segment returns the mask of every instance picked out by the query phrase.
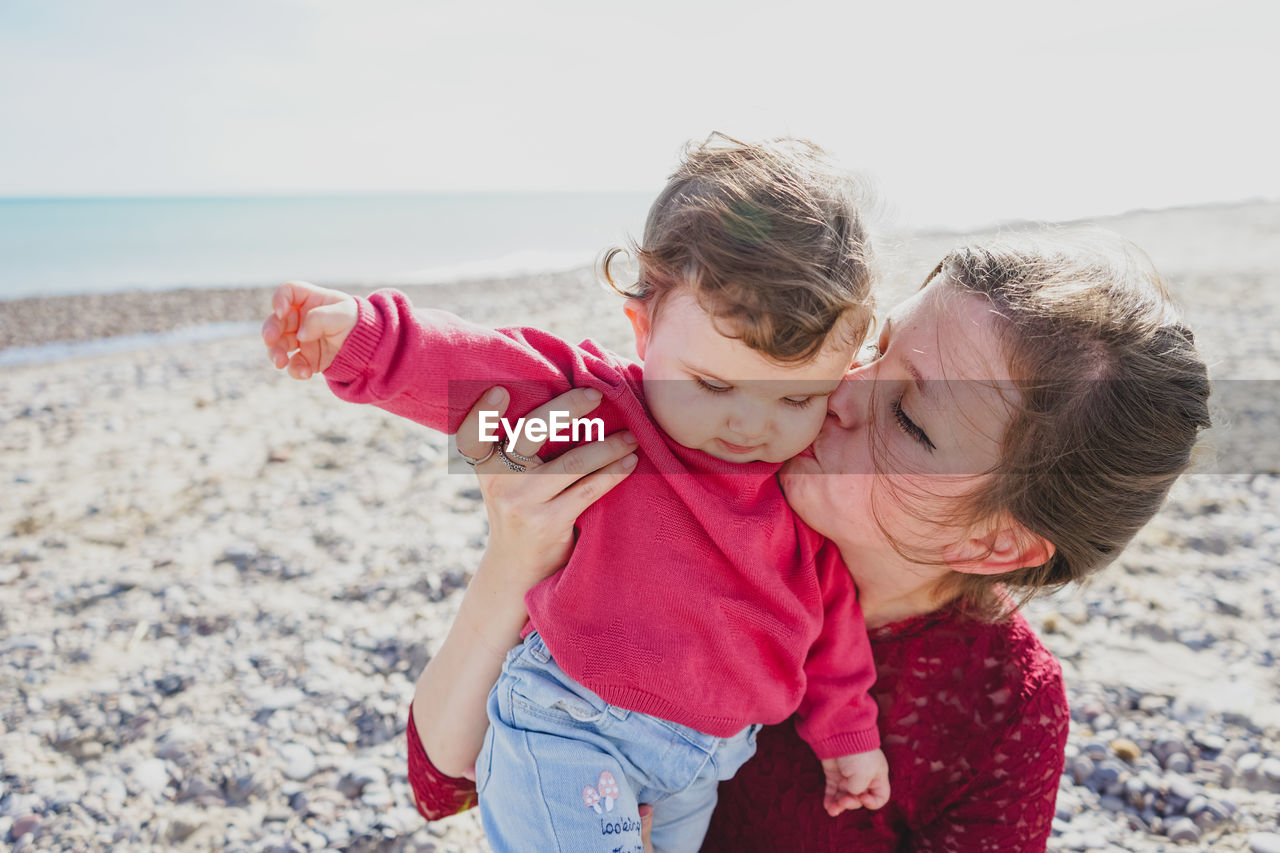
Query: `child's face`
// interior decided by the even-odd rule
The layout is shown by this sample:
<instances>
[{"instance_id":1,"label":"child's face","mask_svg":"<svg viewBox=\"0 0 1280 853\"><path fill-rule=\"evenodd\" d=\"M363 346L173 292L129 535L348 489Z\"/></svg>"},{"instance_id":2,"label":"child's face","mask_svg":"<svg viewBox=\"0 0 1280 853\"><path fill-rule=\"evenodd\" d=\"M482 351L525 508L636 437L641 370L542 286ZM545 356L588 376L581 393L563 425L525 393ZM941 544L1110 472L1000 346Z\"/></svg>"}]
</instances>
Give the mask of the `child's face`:
<instances>
[{"instance_id":1,"label":"child's face","mask_svg":"<svg viewBox=\"0 0 1280 853\"><path fill-rule=\"evenodd\" d=\"M637 349L644 364L644 389L649 409L657 423L678 443L729 462L786 461L810 445L825 422L828 398L852 364L856 346L841 329L812 361L790 365L780 365L734 338L725 336L687 290L680 290L665 297L655 318L646 303L629 299L626 309L635 329Z\"/></svg>"}]
</instances>

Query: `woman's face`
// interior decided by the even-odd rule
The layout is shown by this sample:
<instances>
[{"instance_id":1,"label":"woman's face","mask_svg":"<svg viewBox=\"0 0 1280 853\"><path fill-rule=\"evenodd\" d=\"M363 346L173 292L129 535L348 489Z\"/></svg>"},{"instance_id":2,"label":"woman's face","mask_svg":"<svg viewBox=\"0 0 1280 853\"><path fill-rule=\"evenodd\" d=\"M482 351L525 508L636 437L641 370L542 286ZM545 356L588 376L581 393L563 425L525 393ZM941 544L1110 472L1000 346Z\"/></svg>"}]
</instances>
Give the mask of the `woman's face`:
<instances>
[{"instance_id":1,"label":"woman's face","mask_svg":"<svg viewBox=\"0 0 1280 853\"><path fill-rule=\"evenodd\" d=\"M940 277L889 313L878 342L879 357L853 369L829 400L827 420L812 447L791 461L780 475L790 504L807 523L837 543L847 559L871 560L896 553L885 533L910 552L941 557L941 549L958 541L964 531L940 523L999 461L1002 437L1011 416L1010 401L1016 398L998 341L998 321L988 303L979 297L963 294Z\"/></svg>"}]
</instances>

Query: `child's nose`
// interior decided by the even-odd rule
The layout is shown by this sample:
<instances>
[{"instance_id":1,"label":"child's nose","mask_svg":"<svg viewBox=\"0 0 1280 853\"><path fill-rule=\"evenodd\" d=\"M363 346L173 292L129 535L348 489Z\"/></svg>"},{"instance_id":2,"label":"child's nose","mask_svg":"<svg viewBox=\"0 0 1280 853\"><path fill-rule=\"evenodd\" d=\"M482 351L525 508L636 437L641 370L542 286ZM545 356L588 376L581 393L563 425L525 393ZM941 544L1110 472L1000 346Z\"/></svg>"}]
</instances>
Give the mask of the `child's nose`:
<instances>
[{"instance_id":1,"label":"child's nose","mask_svg":"<svg viewBox=\"0 0 1280 853\"><path fill-rule=\"evenodd\" d=\"M761 438L766 430L767 416L762 407L751 405L737 406L731 413L728 422L729 429L739 438L743 439L746 444L753 439Z\"/></svg>"}]
</instances>

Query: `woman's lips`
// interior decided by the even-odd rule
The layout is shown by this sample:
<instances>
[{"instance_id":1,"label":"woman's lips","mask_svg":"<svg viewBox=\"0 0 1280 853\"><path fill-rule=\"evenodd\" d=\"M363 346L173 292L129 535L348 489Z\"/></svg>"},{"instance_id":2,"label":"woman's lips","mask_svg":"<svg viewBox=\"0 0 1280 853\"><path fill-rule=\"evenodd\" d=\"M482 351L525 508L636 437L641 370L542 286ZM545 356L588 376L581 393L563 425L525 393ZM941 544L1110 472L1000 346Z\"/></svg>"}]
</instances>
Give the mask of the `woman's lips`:
<instances>
[{"instance_id":1,"label":"woman's lips","mask_svg":"<svg viewBox=\"0 0 1280 853\"><path fill-rule=\"evenodd\" d=\"M760 449L764 445L758 445L746 446L734 444L721 439L716 439L722 446L731 453L740 454L752 453Z\"/></svg>"}]
</instances>

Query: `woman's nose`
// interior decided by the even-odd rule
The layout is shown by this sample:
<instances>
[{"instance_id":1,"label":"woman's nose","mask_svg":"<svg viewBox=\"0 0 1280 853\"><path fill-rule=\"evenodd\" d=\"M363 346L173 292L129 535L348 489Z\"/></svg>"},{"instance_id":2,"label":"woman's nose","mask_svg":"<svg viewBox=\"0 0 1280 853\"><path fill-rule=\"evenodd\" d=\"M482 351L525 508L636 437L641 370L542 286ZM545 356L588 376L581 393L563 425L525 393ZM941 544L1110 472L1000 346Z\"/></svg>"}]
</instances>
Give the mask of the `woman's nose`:
<instances>
[{"instance_id":1,"label":"woman's nose","mask_svg":"<svg viewBox=\"0 0 1280 853\"><path fill-rule=\"evenodd\" d=\"M836 390L828 399L828 415L835 418L838 424L844 429L853 429L863 424L866 420L875 379L876 368L874 363L855 367L847 373Z\"/></svg>"}]
</instances>

